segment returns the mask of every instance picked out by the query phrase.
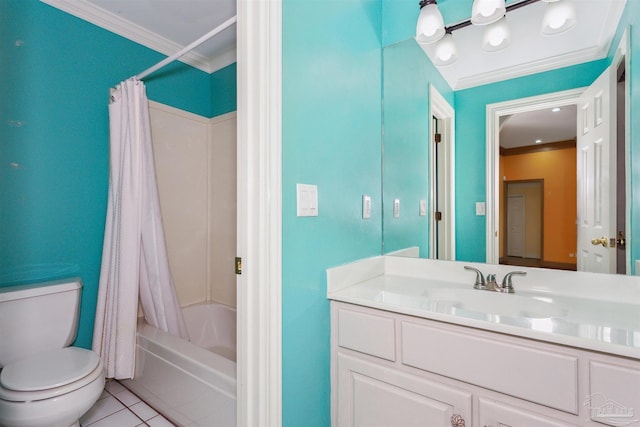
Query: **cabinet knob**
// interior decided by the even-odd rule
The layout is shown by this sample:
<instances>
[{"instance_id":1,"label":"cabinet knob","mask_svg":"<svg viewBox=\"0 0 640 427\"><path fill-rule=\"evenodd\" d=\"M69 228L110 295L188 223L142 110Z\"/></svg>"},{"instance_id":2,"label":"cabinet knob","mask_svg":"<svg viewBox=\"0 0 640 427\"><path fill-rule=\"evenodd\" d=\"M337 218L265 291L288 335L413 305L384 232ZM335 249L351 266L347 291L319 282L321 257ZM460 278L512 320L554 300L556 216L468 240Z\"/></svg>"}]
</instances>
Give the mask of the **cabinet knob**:
<instances>
[{"instance_id":1,"label":"cabinet knob","mask_svg":"<svg viewBox=\"0 0 640 427\"><path fill-rule=\"evenodd\" d=\"M457 414L455 414L450 417L451 422L451 426L454 427L465 427L465 422L463 418L459 415Z\"/></svg>"}]
</instances>

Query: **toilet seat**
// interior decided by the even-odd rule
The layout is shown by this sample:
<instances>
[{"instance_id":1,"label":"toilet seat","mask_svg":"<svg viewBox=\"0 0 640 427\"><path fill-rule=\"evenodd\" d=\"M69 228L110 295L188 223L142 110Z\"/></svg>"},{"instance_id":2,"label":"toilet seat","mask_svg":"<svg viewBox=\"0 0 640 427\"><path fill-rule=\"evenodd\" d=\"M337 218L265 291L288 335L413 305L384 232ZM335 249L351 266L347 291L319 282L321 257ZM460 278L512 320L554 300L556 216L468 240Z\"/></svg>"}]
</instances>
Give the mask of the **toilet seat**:
<instances>
[{"instance_id":1,"label":"toilet seat","mask_svg":"<svg viewBox=\"0 0 640 427\"><path fill-rule=\"evenodd\" d=\"M102 362L97 354L89 350L73 347L41 353L26 359L15 362L4 367L0 373L0 399L20 402L46 399L74 391L94 381L104 375Z\"/></svg>"}]
</instances>

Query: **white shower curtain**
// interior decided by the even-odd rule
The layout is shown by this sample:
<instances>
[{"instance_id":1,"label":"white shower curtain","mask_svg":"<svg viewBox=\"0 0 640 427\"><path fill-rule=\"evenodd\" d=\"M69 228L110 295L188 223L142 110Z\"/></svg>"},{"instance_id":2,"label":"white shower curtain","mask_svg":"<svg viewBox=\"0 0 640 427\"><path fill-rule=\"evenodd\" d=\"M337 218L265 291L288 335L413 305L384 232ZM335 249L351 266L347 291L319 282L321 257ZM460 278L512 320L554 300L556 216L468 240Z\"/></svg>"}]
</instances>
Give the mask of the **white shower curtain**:
<instances>
[{"instance_id":1,"label":"white shower curtain","mask_svg":"<svg viewBox=\"0 0 640 427\"><path fill-rule=\"evenodd\" d=\"M93 342L93 349L101 356L105 366L107 378L133 378L135 363L136 324L139 296L146 322L185 339L187 334L170 272L162 225L152 149L148 103L144 83L133 78L119 84L112 95L109 107L110 127L110 171L107 213Z\"/></svg>"}]
</instances>

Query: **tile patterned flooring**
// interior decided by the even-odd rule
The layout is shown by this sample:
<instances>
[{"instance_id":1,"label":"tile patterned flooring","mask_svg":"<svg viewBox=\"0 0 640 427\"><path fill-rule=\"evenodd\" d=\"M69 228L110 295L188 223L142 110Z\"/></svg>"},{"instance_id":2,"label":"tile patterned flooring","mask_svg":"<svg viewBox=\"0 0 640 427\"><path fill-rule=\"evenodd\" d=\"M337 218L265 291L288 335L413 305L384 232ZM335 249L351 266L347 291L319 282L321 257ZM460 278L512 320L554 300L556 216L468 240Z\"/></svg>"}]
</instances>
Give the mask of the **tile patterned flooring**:
<instances>
[{"instance_id":1,"label":"tile patterned flooring","mask_svg":"<svg viewBox=\"0 0 640 427\"><path fill-rule=\"evenodd\" d=\"M80 420L81 427L135 427L139 426L160 427L174 427L174 425L128 390L117 381L108 381L105 387L105 390L97 402Z\"/></svg>"}]
</instances>

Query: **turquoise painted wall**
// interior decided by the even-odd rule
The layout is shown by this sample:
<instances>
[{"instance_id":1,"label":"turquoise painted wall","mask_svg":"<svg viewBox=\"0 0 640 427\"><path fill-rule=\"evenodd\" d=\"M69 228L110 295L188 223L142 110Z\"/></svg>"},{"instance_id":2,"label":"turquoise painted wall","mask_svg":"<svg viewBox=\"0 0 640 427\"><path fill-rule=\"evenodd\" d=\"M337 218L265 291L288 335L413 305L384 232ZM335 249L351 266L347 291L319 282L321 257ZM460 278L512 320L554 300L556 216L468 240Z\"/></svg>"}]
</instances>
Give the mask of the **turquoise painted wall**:
<instances>
[{"instance_id":1,"label":"turquoise painted wall","mask_svg":"<svg viewBox=\"0 0 640 427\"><path fill-rule=\"evenodd\" d=\"M454 101L454 93L438 71L413 38L384 47L383 58L384 81L383 86L384 106L383 110L384 144L384 214L383 218L384 252L388 253L409 247L418 246L422 257L429 256L429 216L419 216L419 203L421 199L429 200L429 140L431 121L429 115L429 86L433 85L453 107ZM396 197L400 200L400 218L393 217L393 201Z\"/></svg>"},{"instance_id":2,"label":"turquoise painted wall","mask_svg":"<svg viewBox=\"0 0 640 427\"><path fill-rule=\"evenodd\" d=\"M211 74L211 116L214 117L237 110L237 69L236 62Z\"/></svg>"},{"instance_id":3,"label":"turquoise painted wall","mask_svg":"<svg viewBox=\"0 0 640 427\"><path fill-rule=\"evenodd\" d=\"M486 201L485 165L486 105L499 102L587 86L606 68L608 60L601 60L588 63L472 88L455 92L456 124L456 177L456 259L464 261L486 262L486 216L475 216L475 202Z\"/></svg>"},{"instance_id":4,"label":"turquoise painted wall","mask_svg":"<svg viewBox=\"0 0 640 427\"><path fill-rule=\"evenodd\" d=\"M35 0L0 0L0 192L0 285L43 280L78 274L84 282L79 329L76 344L86 348L91 344L105 220L108 178L108 90L119 82L147 68L162 59L162 55ZM175 63L146 79L150 99L208 117L212 115L211 76L181 63Z\"/></svg>"},{"instance_id":5,"label":"turquoise painted wall","mask_svg":"<svg viewBox=\"0 0 640 427\"><path fill-rule=\"evenodd\" d=\"M283 0L283 137L282 141L283 181L283 272L282 292L283 374L283 426L288 427L330 426L330 322L329 303L326 297L326 269L346 262L381 254L381 77L380 4L375 0L351 0L331 1ZM296 217L296 183L314 184L318 185L319 217ZM372 219L361 219L362 194L371 194L373 202Z\"/></svg>"}]
</instances>

